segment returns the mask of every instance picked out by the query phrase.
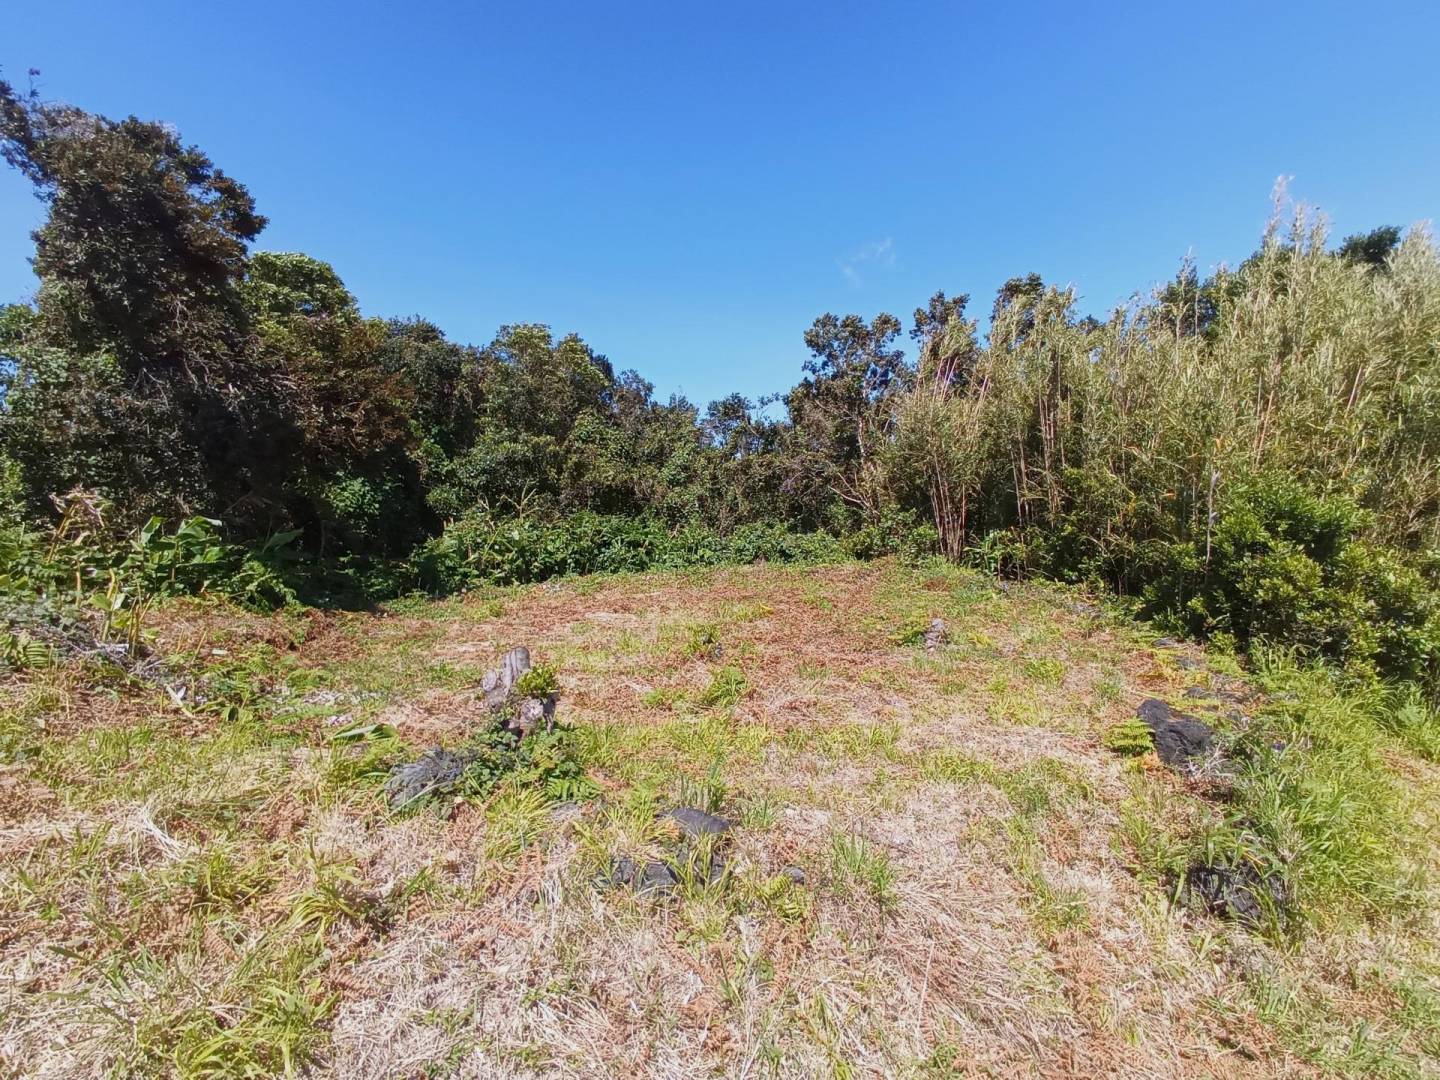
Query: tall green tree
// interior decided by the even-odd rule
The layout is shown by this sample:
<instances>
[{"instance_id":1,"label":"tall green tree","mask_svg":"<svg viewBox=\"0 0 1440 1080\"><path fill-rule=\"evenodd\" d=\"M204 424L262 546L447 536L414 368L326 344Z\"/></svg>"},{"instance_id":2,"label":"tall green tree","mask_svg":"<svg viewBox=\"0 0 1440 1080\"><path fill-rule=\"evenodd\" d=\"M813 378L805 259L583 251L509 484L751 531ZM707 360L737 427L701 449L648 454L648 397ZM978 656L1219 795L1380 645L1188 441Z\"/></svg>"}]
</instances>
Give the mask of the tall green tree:
<instances>
[{"instance_id":1,"label":"tall green tree","mask_svg":"<svg viewBox=\"0 0 1440 1080\"><path fill-rule=\"evenodd\" d=\"M250 258L242 291L261 360L279 375L287 389L285 413L294 430L282 474L282 496L292 523L311 529L321 549L337 536L350 551L396 548L419 539L424 527L421 464L414 453L420 436L414 417L414 388L403 374L384 362L393 333L383 320L362 318L354 298L332 266L305 254L259 252Z\"/></svg>"},{"instance_id":2,"label":"tall green tree","mask_svg":"<svg viewBox=\"0 0 1440 1080\"><path fill-rule=\"evenodd\" d=\"M252 353L249 321L239 286L245 273L247 245L265 225L248 192L167 126L134 118L116 122L65 104L46 103L0 79L0 154L31 181L48 214L35 234L34 268L40 279L35 320L19 353L8 422L10 454L20 463L33 509L40 510L68 485L98 486L116 501L121 514L223 512L233 519L266 517L289 446L283 382Z\"/></svg>"},{"instance_id":3,"label":"tall green tree","mask_svg":"<svg viewBox=\"0 0 1440 1080\"><path fill-rule=\"evenodd\" d=\"M51 342L84 353L110 350L130 374L149 369L182 367L197 375L223 361L241 346L246 328L238 288L245 271L247 246L267 224L246 188L219 169L198 147L184 144L169 126L134 118L116 122L69 105L41 102L34 91L22 94L0 79L0 155L33 182L37 196L47 205L47 219L35 233L34 269L41 280L40 308Z\"/></svg>"},{"instance_id":4,"label":"tall green tree","mask_svg":"<svg viewBox=\"0 0 1440 1080\"><path fill-rule=\"evenodd\" d=\"M889 426L887 400L908 385L912 371L905 362L903 350L894 346L902 326L895 316L883 312L868 322L857 314L838 317L829 313L817 318L803 338L812 356L803 366L808 375L785 398L794 426L794 489L825 487L850 506L870 515L878 511L882 495L876 485L875 451Z\"/></svg>"}]
</instances>

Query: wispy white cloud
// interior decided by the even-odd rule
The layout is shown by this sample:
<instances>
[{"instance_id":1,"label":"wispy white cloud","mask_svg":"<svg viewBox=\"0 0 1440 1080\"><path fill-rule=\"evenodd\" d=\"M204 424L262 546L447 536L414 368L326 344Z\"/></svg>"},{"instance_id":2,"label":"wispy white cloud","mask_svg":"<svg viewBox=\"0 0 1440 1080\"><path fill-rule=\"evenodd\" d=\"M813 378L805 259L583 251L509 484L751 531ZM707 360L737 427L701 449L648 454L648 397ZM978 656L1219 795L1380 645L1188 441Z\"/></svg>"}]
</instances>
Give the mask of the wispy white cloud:
<instances>
[{"instance_id":1,"label":"wispy white cloud","mask_svg":"<svg viewBox=\"0 0 1440 1080\"><path fill-rule=\"evenodd\" d=\"M897 264L893 238L886 238L866 244L850 254L836 260L837 267L848 282L853 286L859 286L862 282L864 272L872 268L889 270Z\"/></svg>"}]
</instances>

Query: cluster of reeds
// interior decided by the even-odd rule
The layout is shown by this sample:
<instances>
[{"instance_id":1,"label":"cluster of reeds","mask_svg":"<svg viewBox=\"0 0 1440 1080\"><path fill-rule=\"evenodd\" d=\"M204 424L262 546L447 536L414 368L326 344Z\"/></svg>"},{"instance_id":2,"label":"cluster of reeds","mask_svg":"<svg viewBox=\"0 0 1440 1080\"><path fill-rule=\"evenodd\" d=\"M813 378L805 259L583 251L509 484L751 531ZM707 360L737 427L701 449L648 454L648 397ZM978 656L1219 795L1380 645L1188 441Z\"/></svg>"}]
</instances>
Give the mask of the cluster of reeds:
<instances>
[{"instance_id":1,"label":"cluster of reeds","mask_svg":"<svg viewBox=\"0 0 1440 1080\"><path fill-rule=\"evenodd\" d=\"M1371 513L1366 538L1405 551L1425 550L1440 540L1440 259L1428 231L1413 228L1382 266L1328 252L1323 218L1301 206L1283 229L1278 213L1256 254L1235 270L1221 269L1203 283L1188 263L1170 285L1117 311L1105 323L1077 317L1072 289L1033 290L998 306L987 340L980 343L974 322L955 320L925 343L916 388L898 399L887 473L894 489L922 487L947 554L957 555L995 530L1064 530L1077 558L1093 556L1114 585L1132 586L1127 560L1145 541L1205 540L1227 486L1260 474L1285 474L1319 495L1343 495Z\"/></svg>"}]
</instances>

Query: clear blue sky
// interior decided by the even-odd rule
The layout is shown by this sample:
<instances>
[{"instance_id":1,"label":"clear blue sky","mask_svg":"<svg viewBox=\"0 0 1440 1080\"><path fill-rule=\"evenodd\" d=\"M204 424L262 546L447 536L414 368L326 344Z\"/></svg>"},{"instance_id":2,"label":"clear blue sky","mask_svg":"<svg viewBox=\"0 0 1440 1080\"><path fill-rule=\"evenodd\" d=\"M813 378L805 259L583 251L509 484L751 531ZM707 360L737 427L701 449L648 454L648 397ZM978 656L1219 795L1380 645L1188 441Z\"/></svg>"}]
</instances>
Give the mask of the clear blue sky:
<instances>
[{"instance_id":1,"label":"clear blue sky","mask_svg":"<svg viewBox=\"0 0 1440 1080\"><path fill-rule=\"evenodd\" d=\"M1188 250L1203 268L1243 258L1259 238L1277 175L1293 175L1292 193L1329 211L1337 234L1432 218L1440 208L1440 3L1243 3L581 3L44 2L12 5L1 20L0 64L13 82L39 67L45 94L97 112L167 120L249 187L271 221L259 247L303 251L332 262L371 315L426 314L457 340L485 343L502 322L539 321L578 332L615 362L702 403L734 388L752 395L789 387L801 373L803 329L823 311L908 314L937 288L971 293L982 312L1005 277L1032 271L1079 288L1084 309L1098 314L1172 272ZM16 173L0 174L0 302L31 293L28 234L41 211Z\"/></svg>"}]
</instances>

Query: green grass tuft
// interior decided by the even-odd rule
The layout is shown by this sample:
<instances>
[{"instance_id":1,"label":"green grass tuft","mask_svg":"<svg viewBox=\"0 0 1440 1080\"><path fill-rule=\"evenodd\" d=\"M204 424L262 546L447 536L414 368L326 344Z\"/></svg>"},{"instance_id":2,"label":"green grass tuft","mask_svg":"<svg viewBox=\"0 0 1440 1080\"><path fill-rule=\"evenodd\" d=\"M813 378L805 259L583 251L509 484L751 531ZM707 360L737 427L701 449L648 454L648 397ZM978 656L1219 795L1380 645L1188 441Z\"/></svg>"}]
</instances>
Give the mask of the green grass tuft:
<instances>
[{"instance_id":1,"label":"green grass tuft","mask_svg":"<svg viewBox=\"0 0 1440 1080\"><path fill-rule=\"evenodd\" d=\"M714 672L708 686L698 697L698 702L702 707L725 709L731 708L749 691L749 685L743 672L736 666L725 666Z\"/></svg>"}]
</instances>

